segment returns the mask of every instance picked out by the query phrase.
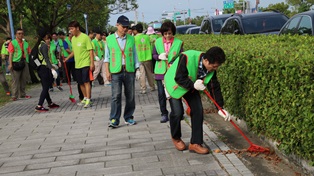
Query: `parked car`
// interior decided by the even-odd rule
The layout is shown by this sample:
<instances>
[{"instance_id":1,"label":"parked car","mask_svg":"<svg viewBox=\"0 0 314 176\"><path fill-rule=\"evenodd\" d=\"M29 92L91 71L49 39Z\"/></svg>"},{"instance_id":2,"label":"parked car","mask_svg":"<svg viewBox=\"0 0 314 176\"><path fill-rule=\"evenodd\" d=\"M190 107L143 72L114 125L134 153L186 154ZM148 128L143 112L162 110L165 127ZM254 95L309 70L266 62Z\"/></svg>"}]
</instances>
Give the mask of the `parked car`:
<instances>
[{"instance_id":1,"label":"parked car","mask_svg":"<svg viewBox=\"0 0 314 176\"><path fill-rule=\"evenodd\" d=\"M199 34L200 28L200 26L198 26L194 27L188 28L185 34Z\"/></svg>"},{"instance_id":2,"label":"parked car","mask_svg":"<svg viewBox=\"0 0 314 176\"><path fill-rule=\"evenodd\" d=\"M289 34L308 35L314 35L314 28L313 30L314 22L314 11L308 11L306 12L300 13L295 15L287 21L280 31L279 34Z\"/></svg>"},{"instance_id":3,"label":"parked car","mask_svg":"<svg viewBox=\"0 0 314 176\"><path fill-rule=\"evenodd\" d=\"M220 15L205 17L203 20L201 24L200 30L200 34L219 34L222 26L226 19L230 17L233 14L222 14L224 15Z\"/></svg>"},{"instance_id":4,"label":"parked car","mask_svg":"<svg viewBox=\"0 0 314 176\"><path fill-rule=\"evenodd\" d=\"M185 34L187 30L188 29L192 27L196 27L196 25L179 25L181 26L176 26L176 34Z\"/></svg>"},{"instance_id":5,"label":"parked car","mask_svg":"<svg viewBox=\"0 0 314 176\"><path fill-rule=\"evenodd\" d=\"M279 12L273 11L275 12L262 12L247 14L234 14L225 21L221 29L220 33L223 34L278 34L283 25L288 21L288 17L283 14Z\"/></svg>"}]
</instances>

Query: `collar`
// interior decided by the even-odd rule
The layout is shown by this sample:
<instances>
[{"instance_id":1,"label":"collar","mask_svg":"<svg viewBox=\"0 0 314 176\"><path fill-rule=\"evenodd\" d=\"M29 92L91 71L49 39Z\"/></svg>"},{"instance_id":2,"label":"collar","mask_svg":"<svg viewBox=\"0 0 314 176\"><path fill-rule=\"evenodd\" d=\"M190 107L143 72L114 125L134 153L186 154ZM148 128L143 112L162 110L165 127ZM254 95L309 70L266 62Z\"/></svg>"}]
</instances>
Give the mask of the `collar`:
<instances>
[{"instance_id":1,"label":"collar","mask_svg":"<svg viewBox=\"0 0 314 176\"><path fill-rule=\"evenodd\" d=\"M164 36L163 38L163 43L168 43L166 44L171 43L173 43L174 39L174 37L172 37L168 42L165 38Z\"/></svg>"},{"instance_id":2,"label":"collar","mask_svg":"<svg viewBox=\"0 0 314 176\"><path fill-rule=\"evenodd\" d=\"M115 36L117 39L120 38L118 34L116 33L118 32L115 32ZM127 33L126 35L121 39L126 39Z\"/></svg>"}]
</instances>

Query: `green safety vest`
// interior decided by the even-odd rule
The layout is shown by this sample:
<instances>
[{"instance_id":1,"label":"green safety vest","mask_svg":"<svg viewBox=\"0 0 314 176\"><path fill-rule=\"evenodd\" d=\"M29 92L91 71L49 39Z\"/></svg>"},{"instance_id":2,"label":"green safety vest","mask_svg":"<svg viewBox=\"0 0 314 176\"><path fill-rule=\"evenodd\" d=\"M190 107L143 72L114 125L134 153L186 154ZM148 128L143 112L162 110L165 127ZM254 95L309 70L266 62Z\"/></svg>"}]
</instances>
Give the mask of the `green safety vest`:
<instances>
[{"instance_id":1,"label":"green safety vest","mask_svg":"<svg viewBox=\"0 0 314 176\"><path fill-rule=\"evenodd\" d=\"M6 48L5 47L5 41L2 46L1 53L1 54L5 55L9 55L8 49Z\"/></svg>"},{"instance_id":2,"label":"green safety vest","mask_svg":"<svg viewBox=\"0 0 314 176\"><path fill-rule=\"evenodd\" d=\"M171 62L174 58L180 54L181 46L182 48L183 43L182 41L176 38L174 38L174 40L169 50L168 55L168 62ZM165 74L167 70L167 62L163 60L159 61L156 61L155 66L154 73L157 74ZM165 53L164 45L162 36L161 37L157 39L155 43L156 49L158 54Z\"/></svg>"},{"instance_id":3,"label":"green safety vest","mask_svg":"<svg viewBox=\"0 0 314 176\"><path fill-rule=\"evenodd\" d=\"M57 61L56 53L57 47L53 41L51 41L50 44L49 55L51 59L53 65L54 64L58 64L58 59Z\"/></svg>"},{"instance_id":4,"label":"green safety vest","mask_svg":"<svg viewBox=\"0 0 314 176\"><path fill-rule=\"evenodd\" d=\"M40 45L38 47L38 57L41 62L41 65L47 65L47 64L42 53L41 54L40 49L43 43L44 44L46 43L43 41L41 41ZM56 46L55 43L54 46Z\"/></svg>"},{"instance_id":5,"label":"green safety vest","mask_svg":"<svg viewBox=\"0 0 314 176\"><path fill-rule=\"evenodd\" d=\"M157 40L158 37L159 39L159 35L155 34L152 34L148 35L150 38L151 48L151 50L152 52L155 45L155 41Z\"/></svg>"},{"instance_id":6,"label":"green safety vest","mask_svg":"<svg viewBox=\"0 0 314 176\"><path fill-rule=\"evenodd\" d=\"M96 38L92 40L94 52L97 52L97 55L101 60L103 56L104 43L102 41L98 41Z\"/></svg>"},{"instance_id":7,"label":"green safety vest","mask_svg":"<svg viewBox=\"0 0 314 176\"><path fill-rule=\"evenodd\" d=\"M181 59L176 59L165 75L164 79L165 85L165 87L167 91L172 98L178 99L180 98L190 90L187 89L182 87L176 83L175 78L179 61ZM198 69L201 57L202 52L194 50L188 50L190 51L182 52L187 58L187 68L189 73L188 75L190 79L194 82L197 80ZM204 85L206 86L214 75L214 71L206 75L206 76L203 80Z\"/></svg>"},{"instance_id":8,"label":"green safety vest","mask_svg":"<svg viewBox=\"0 0 314 176\"><path fill-rule=\"evenodd\" d=\"M126 43L124 49L124 51L122 52L117 40L115 34L111 34L111 35L107 37L107 45L110 53L109 60L109 68L111 73L118 73L122 71L122 57L124 54L125 64L125 68L127 72L135 72L135 62L133 56L133 49L135 44L134 37L128 34L126 36Z\"/></svg>"},{"instance_id":9,"label":"green safety vest","mask_svg":"<svg viewBox=\"0 0 314 176\"><path fill-rule=\"evenodd\" d=\"M136 51L139 61L142 62L152 60L152 55L150 43L150 37L144 34L139 34L134 37L135 39Z\"/></svg>"},{"instance_id":10,"label":"green safety vest","mask_svg":"<svg viewBox=\"0 0 314 176\"><path fill-rule=\"evenodd\" d=\"M12 62L19 62L22 57L23 53L22 54L22 49L21 49L19 44L17 40L15 38L13 41L12 39L12 44L14 48L13 59L12 57ZM26 62L28 63L29 62L29 58L28 47L29 47L27 42L25 41L23 41L23 44L24 54L26 58Z\"/></svg>"},{"instance_id":11,"label":"green safety vest","mask_svg":"<svg viewBox=\"0 0 314 176\"><path fill-rule=\"evenodd\" d=\"M66 57L70 54L66 51L66 50L63 45L63 40L59 39L58 41L60 49L61 49L61 56ZM54 42L53 40L52 42ZM57 46L56 47L57 49Z\"/></svg>"}]
</instances>

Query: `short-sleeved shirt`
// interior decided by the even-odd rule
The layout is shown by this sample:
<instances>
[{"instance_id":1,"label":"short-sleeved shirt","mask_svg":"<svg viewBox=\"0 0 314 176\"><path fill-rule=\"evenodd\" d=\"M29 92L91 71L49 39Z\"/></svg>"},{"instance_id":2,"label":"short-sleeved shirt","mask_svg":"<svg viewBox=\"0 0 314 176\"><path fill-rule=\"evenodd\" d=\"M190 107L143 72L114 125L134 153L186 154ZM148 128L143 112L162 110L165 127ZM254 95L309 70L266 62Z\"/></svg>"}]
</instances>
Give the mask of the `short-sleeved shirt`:
<instances>
[{"instance_id":1,"label":"short-sleeved shirt","mask_svg":"<svg viewBox=\"0 0 314 176\"><path fill-rule=\"evenodd\" d=\"M63 44L63 46L65 50L70 49L68 44L64 39ZM68 62L74 62L74 57L72 57L68 60L66 61Z\"/></svg>"},{"instance_id":2,"label":"short-sleeved shirt","mask_svg":"<svg viewBox=\"0 0 314 176\"><path fill-rule=\"evenodd\" d=\"M85 67L90 66L91 62L90 57L90 50L92 50L93 49L90 38L86 35L87 34L82 33L78 36L73 36L72 41L72 48L74 53L75 67L77 69Z\"/></svg>"},{"instance_id":3,"label":"short-sleeved shirt","mask_svg":"<svg viewBox=\"0 0 314 176\"><path fill-rule=\"evenodd\" d=\"M17 40L22 51L22 57L25 58L24 50L23 43L23 39L21 42L18 40ZM9 53L12 53L13 55L14 51L14 47L12 43L13 42L10 42L8 48ZM30 54L31 50L29 46L27 49L28 54Z\"/></svg>"}]
</instances>

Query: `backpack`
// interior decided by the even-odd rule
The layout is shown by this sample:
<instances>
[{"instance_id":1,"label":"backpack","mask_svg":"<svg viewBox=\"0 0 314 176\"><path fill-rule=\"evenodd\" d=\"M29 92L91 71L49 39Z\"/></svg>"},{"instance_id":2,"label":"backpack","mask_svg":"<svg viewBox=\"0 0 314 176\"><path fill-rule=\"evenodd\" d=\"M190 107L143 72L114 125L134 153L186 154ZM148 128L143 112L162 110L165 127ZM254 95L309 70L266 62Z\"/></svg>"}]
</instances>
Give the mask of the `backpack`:
<instances>
[{"instance_id":1,"label":"backpack","mask_svg":"<svg viewBox=\"0 0 314 176\"><path fill-rule=\"evenodd\" d=\"M38 45L35 45L32 49L30 54L29 57L29 63L30 67L34 70L38 70L39 66L41 66L41 62L42 62L39 58L38 54L39 50L38 49Z\"/></svg>"}]
</instances>

